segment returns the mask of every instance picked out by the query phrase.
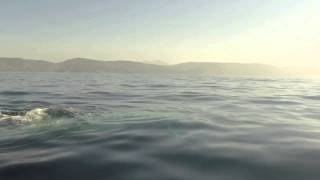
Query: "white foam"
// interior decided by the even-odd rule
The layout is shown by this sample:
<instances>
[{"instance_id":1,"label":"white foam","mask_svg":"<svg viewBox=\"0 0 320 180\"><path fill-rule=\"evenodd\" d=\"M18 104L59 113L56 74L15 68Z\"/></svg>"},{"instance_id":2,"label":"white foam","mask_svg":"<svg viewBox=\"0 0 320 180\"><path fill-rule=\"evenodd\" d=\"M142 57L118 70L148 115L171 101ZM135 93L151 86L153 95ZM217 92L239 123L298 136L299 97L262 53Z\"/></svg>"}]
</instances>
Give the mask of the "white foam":
<instances>
[{"instance_id":1,"label":"white foam","mask_svg":"<svg viewBox=\"0 0 320 180\"><path fill-rule=\"evenodd\" d=\"M26 122L41 121L49 117L48 110L50 109L46 108L38 108L31 110L26 113L22 116L18 115L14 116L2 114L0 112L0 121L19 121Z\"/></svg>"},{"instance_id":2,"label":"white foam","mask_svg":"<svg viewBox=\"0 0 320 180\"><path fill-rule=\"evenodd\" d=\"M50 109L46 108L37 108L35 109L30 111L25 114L23 118L24 121L40 121L49 117L48 110Z\"/></svg>"}]
</instances>

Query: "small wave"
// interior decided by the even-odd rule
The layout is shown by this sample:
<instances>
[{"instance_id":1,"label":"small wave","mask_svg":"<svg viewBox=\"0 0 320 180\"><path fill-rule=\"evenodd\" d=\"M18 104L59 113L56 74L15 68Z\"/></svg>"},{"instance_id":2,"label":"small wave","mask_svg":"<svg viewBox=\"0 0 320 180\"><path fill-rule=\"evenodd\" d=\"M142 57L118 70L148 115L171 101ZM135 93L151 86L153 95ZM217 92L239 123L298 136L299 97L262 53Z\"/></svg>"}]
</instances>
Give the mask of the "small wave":
<instances>
[{"instance_id":1,"label":"small wave","mask_svg":"<svg viewBox=\"0 0 320 180\"><path fill-rule=\"evenodd\" d=\"M303 99L314 100L320 100L320 96L302 96Z\"/></svg>"},{"instance_id":2,"label":"small wave","mask_svg":"<svg viewBox=\"0 0 320 180\"><path fill-rule=\"evenodd\" d=\"M21 95L19 96L28 95L31 94L29 92L21 91L4 91L0 92L1 95L14 96L18 96Z\"/></svg>"},{"instance_id":3,"label":"small wave","mask_svg":"<svg viewBox=\"0 0 320 180\"><path fill-rule=\"evenodd\" d=\"M112 93L111 92L103 91L91 91L93 92L88 92L88 94L102 95L112 95Z\"/></svg>"},{"instance_id":4,"label":"small wave","mask_svg":"<svg viewBox=\"0 0 320 180\"><path fill-rule=\"evenodd\" d=\"M4 114L0 112L0 122L11 122L9 123L16 122L27 122L42 121L49 118L60 118L65 117L69 118L74 117L74 113L71 111L66 109L60 108L36 108L34 109L33 109L24 113L4 113Z\"/></svg>"},{"instance_id":5,"label":"small wave","mask_svg":"<svg viewBox=\"0 0 320 180\"><path fill-rule=\"evenodd\" d=\"M9 96L21 96L36 95L40 95L40 94L42 95L51 94L47 92L35 91L12 91L8 90L10 91L0 91L0 95Z\"/></svg>"},{"instance_id":6,"label":"small wave","mask_svg":"<svg viewBox=\"0 0 320 180\"><path fill-rule=\"evenodd\" d=\"M153 84L155 85L150 85L147 87L158 88L163 88L174 87L174 86L163 84Z\"/></svg>"},{"instance_id":7,"label":"small wave","mask_svg":"<svg viewBox=\"0 0 320 180\"><path fill-rule=\"evenodd\" d=\"M127 87L131 87L135 88L136 87L140 87L137 85L126 84L122 84L119 86Z\"/></svg>"},{"instance_id":8,"label":"small wave","mask_svg":"<svg viewBox=\"0 0 320 180\"><path fill-rule=\"evenodd\" d=\"M263 104L278 105L300 105L301 103L293 101L277 100L264 100L260 99L262 100L250 100L250 102L252 102L256 104Z\"/></svg>"}]
</instances>

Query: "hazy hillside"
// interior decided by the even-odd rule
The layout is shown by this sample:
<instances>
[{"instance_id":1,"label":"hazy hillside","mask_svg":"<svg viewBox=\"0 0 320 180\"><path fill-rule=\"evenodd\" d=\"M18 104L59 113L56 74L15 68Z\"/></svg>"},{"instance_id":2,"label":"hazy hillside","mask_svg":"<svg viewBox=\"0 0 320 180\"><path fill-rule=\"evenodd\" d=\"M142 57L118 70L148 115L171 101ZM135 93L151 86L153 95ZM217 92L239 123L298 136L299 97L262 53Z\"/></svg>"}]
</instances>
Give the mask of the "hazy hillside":
<instances>
[{"instance_id":1,"label":"hazy hillside","mask_svg":"<svg viewBox=\"0 0 320 180\"><path fill-rule=\"evenodd\" d=\"M61 72L99 72L120 73L159 73L164 72L166 71L166 67L162 66L142 63L129 61L102 61L79 58L75 58L77 59L72 59L59 63L56 64L56 71Z\"/></svg>"},{"instance_id":2,"label":"hazy hillside","mask_svg":"<svg viewBox=\"0 0 320 180\"><path fill-rule=\"evenodd\" d=\"M206 74L227 75L278 75L282 73L281 69L278 68L273 66L258 64L250 64L228 63L209 63L205 62L201 63L193 62L188 62L190 63L185 63L174 65L171 67L176 71L182 73L199 73Z\"/></svg>"},{"instance_id":3,"label":"hazy hillside","mask_svg":"<svg viewBox=\"0 0 320 180\"><path fill-rule=\"evenodd\" d=\"M129 61L103 61L80 58L71 59L58 63L53 63L45 61L35 60L29 60L17 58L0 58L0 71L36 72L86 72L109 73L153 73L188 74L202 74L225 75L278 75L282 73L281 69L273 66L258 64L249 64L227 63L221 63L193 62L174 65L160 65Z\"/></svg>"},{"instance_id":4,"label":"hazy hillside","mask_svg":"<svg viewBox=\"0 0 320 180\"><path fill-rule=\"evenodd\" d=\"M54 69L53 67L55 64L49 62L38 60L29 60L18 58L0 58L0 71L13 71L32 72L44 72L51 71Z\"/></svg>"}]
</instances>

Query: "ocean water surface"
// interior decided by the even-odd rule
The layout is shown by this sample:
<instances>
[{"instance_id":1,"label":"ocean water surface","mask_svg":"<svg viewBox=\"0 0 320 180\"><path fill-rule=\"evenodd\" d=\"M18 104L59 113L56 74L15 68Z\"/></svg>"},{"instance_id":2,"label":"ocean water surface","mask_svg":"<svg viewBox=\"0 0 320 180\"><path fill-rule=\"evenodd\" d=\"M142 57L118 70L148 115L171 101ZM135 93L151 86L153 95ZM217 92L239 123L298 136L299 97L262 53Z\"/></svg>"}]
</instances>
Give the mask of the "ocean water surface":
<instances>
[{"instance_id":1,"label":"ocean water surface","mask_svg":"<svg viewBox=\"0 0 320 180\"><path fill-rule=\"evenodd\" d=\"M166 75L59 73L0 73L0 180L7 180L68 180L72 179L85 180L227 180L320 180L320 80L309 79L265 78Z\"/></svg>"}]
</instances>

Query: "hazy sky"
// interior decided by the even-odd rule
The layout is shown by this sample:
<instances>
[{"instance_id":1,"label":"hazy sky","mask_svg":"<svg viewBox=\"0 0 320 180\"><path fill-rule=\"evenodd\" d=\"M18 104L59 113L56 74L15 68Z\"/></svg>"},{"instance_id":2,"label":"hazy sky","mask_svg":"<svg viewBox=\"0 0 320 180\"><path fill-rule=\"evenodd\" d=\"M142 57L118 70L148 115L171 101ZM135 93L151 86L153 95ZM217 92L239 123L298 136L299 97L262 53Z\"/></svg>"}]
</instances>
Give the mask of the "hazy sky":
<instances>
[{"instance_id":1,"label":"hazy sky","mask_svg":"<svg viewBox=\"0 0 320 180\"><path fill-rule=\"evenodd\" d=\"M315 0L1 0L0 9L0 56L45 59L57 61L75 57L85 57L99 59L161 60L173 63L188 61L246 62L264 63L285 66L320 66L320 0Z\"/></svg>"}]
</instances>

